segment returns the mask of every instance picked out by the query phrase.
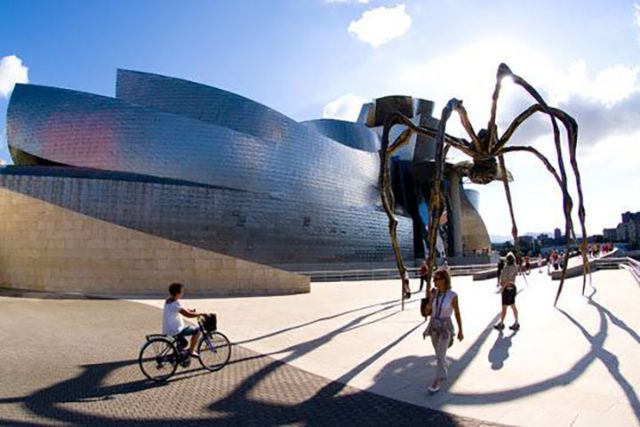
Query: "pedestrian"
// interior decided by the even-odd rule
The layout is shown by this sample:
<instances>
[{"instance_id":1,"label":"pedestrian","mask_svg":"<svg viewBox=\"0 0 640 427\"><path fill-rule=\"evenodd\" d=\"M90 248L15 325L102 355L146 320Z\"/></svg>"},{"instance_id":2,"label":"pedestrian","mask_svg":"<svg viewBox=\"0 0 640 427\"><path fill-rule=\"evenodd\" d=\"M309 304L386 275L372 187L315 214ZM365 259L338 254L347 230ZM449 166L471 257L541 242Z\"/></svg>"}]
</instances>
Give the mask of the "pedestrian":
<instances>
[{"instance_id":1,"label":"pedestrian","mask_svg":"<svg viewBox=\"0 0 640 427\"><path fill-rule=\"evenodd\" d=\"M542 274L543 270L542 271L542 267L544 263L544 259L542 255L543 254L539 254L538 259L538 268L539 274Z\"/></svg>"},{"instance_id":2,"label":"pedestrian","mask_svg":"<svg viewBox=\"0 0 640 427\"><path fill-rule=\"evenodd\" d=\"M427 281L427 273L428 269L427 265L427 261L425 258L422 263L420 269L420 283L419 290L418 292L422 291L424 283Z\"/></svg>"},{"instance_id":3,"label":"pedestrian","mask_svg":"<svg viewBox=\"0 0 640 427\"><path fill-rule=\"evenodd\" d=\"M525 255L524 260L524 273L528 275L530 274L531 267L529 255Z\"/></svg>"},{"instance_id":4,"label":"pedestrian","mask_svg":"<svg viewBox=\"0 0 640 427\"><path fill-rule=\"evenodd\" d=\"M497 265L497 287L500 287L500 276L505 264L504 265L504 261L501 257Z\"/></svg>"},{"instance_id":5,"label":"pedestrian","mask_svg":"<svg viewBox=\"0 0 640 427\"><path fill-rule=\"evenodd\" d=\"M517 291L515 284L516 277L518 272L518 268L515 261L515 256L510 252L506 258L506 264L502 271L500 278L502 304L500 322L493 326L495 329L500 330L504 329L504 320L506 315L507 307L511 306L515 320L514 324L509 329L516 331L520 329L520 325L518 319L518 313L515 302Z\"/></svg>"},{"instance_id":6,"label":"pedestrian","mask_svg":"<svg viewBox=\"0 0 640 427\"><path fill-rule=\"evenodd\" d=\"M447 349L453 344L454 328L451 318L451 313L455 314L458 330L457 338L460 342L464 339L458 296L451 288L451 282L450 275L446 271L439 269L434 274L433 278L435 289L432 289L427 307L427 311L431 316L427 326L423 333L423 339L430 335L432 344L435 350L437 364L436 373L432 382L428 389L429 393L435 393L439 391L443 381L447 378L448 372L446 358Z\"/></svg>"},{"instance_id":7,"label":"pedestrian","mask_svg":"<svg viewBox=\"0 0 640 427\"><path fill-rule=\"evenodd\" d=\"M557 271L559 268L560 267L559 262L560 258L557 251L554 249L552 252L551 256L553 265L553 269Z\"/></svg>"},{"instance_id":8,"label":"pedestrian","mask_svg":"<svg viewBox=\"0 0 640 427\"><path fill-rule=\"evenodd\" d=\"M402 284L403 288L404 296L405 299L409 299L411 297L410 284L409 274L408 270L405 269L402 275Z\"/></svg>"},{"instance_id":9,"label":"pedestrian","mask_svg":"<svg viewBox=\"0 0 640 427\"><path fill-rule=\"evenodd\" d=\"M440 268L440 269L446 271L451 277L449 265L447 260L445 259L443 262L443 263Z\"/></svg>"}]
</instances>

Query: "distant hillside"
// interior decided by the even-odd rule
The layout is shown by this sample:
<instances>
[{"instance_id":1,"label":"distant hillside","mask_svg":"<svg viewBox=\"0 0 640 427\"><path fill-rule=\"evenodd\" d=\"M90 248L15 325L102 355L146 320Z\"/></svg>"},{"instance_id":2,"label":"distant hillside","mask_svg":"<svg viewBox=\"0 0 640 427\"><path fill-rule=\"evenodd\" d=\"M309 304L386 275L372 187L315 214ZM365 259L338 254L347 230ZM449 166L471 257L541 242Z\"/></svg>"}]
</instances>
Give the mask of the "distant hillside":
<instances>
[{"instance_id":1,"label":"distant hillside","mask_svg":"<svg viewBox=\"0 0 640 427\"><path fill-rule=\"evenodd\" d=\"M492 243L503 243L507 241L511 241L512 242L513 240L511 235L492 235L494 234L490 235L490 239ZM530 236L535 238L536 237L541 234L546 234L551 237L553 237L553 233L551 232L544 231L542 232L527 232L523 234L520 234L520 236Z\"/></svg>"},{"instance_id":2,"label":"distant hillside","mask_svg":"<svg viewBox=\"0 0 640 427\"><path fill-rule=\"evenodd\" d=\"M513 241L512 236L508 235L490 235L491 244L492 243L503 243L507 241Z\"/></svg>"}]
</instances>

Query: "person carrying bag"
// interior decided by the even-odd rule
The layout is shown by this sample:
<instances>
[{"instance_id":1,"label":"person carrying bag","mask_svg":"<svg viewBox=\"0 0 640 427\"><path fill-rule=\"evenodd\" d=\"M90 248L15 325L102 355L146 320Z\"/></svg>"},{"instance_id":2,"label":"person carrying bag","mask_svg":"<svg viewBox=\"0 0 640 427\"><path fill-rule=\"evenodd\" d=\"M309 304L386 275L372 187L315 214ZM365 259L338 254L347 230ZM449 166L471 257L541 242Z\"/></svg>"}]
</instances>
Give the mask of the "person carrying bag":
<instances>
[{"instance_id":1,"label":"person carrying bag","mask_svg":"<svg viewBox=\"0 0 640 427\"><path fill-rule=\"evenodd\" d=\"M427 299L427 302L424 313L430 315L429 321L423 335L423 339L430 335L432 344L435 350L437 363L436 375L427 390L431 393L435 393L439 391L442 383L447 377L446 351L453 344L454 328L451 318L451 314L455 313L456 320L458 327L458 332L457 337L461 342L464 338L458 297L456 293L451 290L451 280L449 274L443 270L439 270L434 273L433 280L436 287L430 293L431 297Z\"/></svg>"}]
</instances>

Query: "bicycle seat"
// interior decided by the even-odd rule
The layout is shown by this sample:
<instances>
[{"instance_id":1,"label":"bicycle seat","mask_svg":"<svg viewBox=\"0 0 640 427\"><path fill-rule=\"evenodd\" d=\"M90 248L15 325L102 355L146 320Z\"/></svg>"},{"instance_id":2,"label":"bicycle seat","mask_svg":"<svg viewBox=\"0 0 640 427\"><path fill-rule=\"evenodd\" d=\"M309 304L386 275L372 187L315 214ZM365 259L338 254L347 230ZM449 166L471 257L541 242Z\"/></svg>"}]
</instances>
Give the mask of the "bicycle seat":
<instances>
[{"instance_id":1,"label":"bicycle seat","mask_svg":"<svg viewBox=\"0 0 640 427\"><path fill-rule=\"evenodd\" d=\"M165 334L149 334L145 336L146 340L148 341L155 338L161 338L174 339L173 337Z\"/></svg>"}]
</instances>

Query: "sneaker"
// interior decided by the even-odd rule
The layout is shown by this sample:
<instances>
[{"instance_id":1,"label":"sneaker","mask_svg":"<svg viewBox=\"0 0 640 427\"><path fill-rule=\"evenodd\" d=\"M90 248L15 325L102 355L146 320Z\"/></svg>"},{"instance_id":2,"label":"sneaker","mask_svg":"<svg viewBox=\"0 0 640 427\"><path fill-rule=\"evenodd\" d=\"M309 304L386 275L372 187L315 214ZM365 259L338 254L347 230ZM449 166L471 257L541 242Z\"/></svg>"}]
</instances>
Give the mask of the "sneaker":
<instances>
[{"instance_id":1,"label":"sneaker","mask_svg":"<svg viewBox=\"0 0 640 427\"><path fill-rule=\"evenodd\" d=\"M520 329L520 327L519 323L516 323L512 325L508 328L515 331L516 331Z\"/></svg>"},{"instance_id":2,"label":"sneaker","mask_svg":"<svg viewBox=\"0 0 640 427\"><path fill-rule=\"evenodd\" d=\"M504 324L501 322L493 326L494 329L499 330L500 330L500 331L504 329Z\"/></svg>"},{"instance_id":3,"label":"sneaker","mask_svg":"<svg viewBox=\"0 0 640 427\"><path fill-rule=\"evenodd\" d=\"M434 386L429 386L427 389L427 390L430 394L434 394L438 392L440 390L440 386L438 386L432 387Z\"/></svg>"}]
</instances>

